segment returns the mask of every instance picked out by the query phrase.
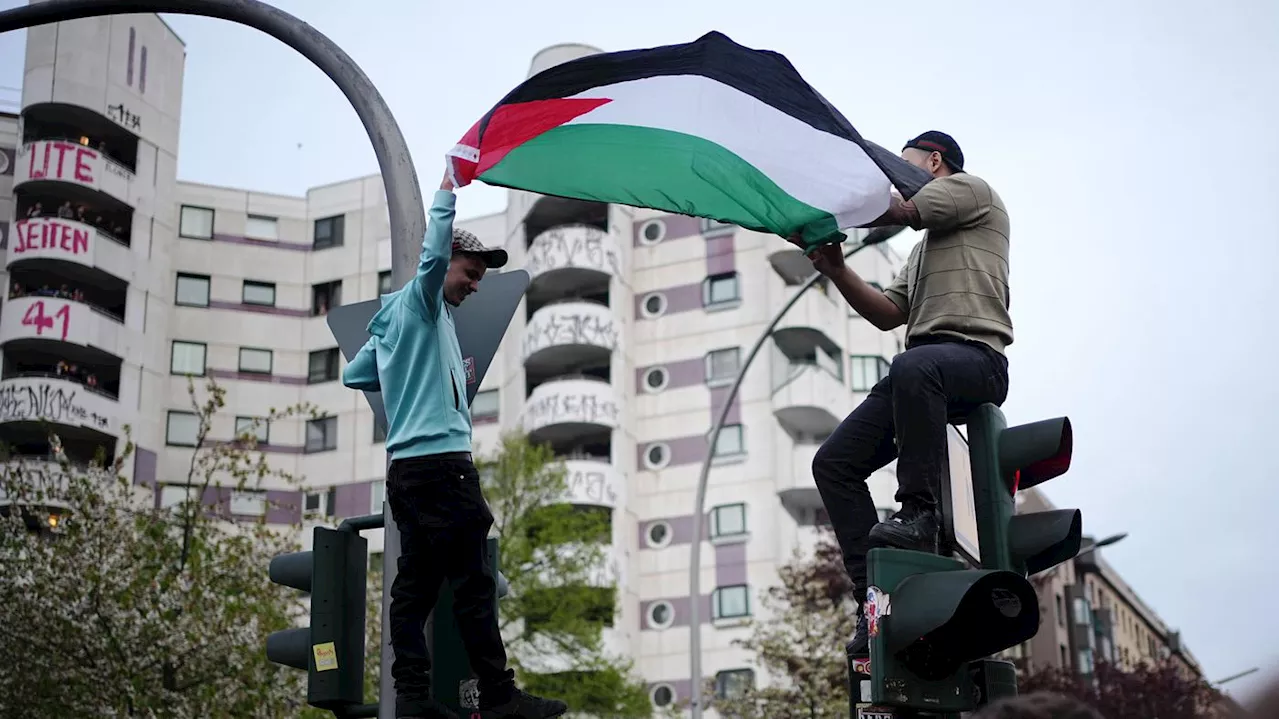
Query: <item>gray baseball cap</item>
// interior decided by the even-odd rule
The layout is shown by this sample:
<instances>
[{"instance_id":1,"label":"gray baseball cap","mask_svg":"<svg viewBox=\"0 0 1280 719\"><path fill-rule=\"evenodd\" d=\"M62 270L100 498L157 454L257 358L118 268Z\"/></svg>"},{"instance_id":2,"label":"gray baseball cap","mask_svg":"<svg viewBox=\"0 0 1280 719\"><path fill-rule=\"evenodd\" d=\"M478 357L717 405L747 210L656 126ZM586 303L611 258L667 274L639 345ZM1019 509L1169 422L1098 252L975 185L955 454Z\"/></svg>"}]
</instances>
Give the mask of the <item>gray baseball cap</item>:
<instances>
[{"instance_id":1,"label":"gray baseball cap","mask_svg":"<svg viewBox=\"0 0 1280 719\"><path fill-rule=\"evenodd\" d=\"M508 254L504 249L485 247L475 235L468 231L454 228L453 233L452 250L455 254L461 252L479 255L489 269L496 269L503 267L508 261Z\"/></svg>"}]
</instances>

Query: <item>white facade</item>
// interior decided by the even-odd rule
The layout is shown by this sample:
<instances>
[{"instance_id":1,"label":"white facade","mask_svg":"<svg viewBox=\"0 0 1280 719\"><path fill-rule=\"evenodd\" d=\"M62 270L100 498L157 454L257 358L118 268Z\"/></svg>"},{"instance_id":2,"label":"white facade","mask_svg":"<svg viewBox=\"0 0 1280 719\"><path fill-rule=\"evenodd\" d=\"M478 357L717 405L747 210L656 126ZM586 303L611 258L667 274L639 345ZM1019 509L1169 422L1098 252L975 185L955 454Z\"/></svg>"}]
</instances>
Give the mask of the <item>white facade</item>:
<instances>
[{"instance_id":1,"label":"white facade","mask_svg":"<svg viewBox=\"0 0 1280 719\"><path fill-rule=\"evenodd\" d=\"M24 413L41 404L87 446L114 439L130 424L139 449L133 480L154 487L158 504L176 497L164 484L185 482L191 432L186 372L216 377L229 393L213 438L231 439L239 422L301 401L327 413L325 420L276 423L262 436L273 465L307 478L305 495L270 486L265 493L215 497L235 515L277 522L332 521L381 509L385 455L363 395L341 386L342 360L323 317L329 307L372 299L390 287L390 247L385 195L377 175L313 189L300 199L176 181L174 175L183 45L156 16L133 15L30 29L21 138L0 128L0 148L15 146L14 204L14 224L3 260L10 286L69 285L85 297L10 297L0 313L0 341L5 373L0 381L0 439L30 438ZM534 279L473 404L476 452L489 453L503 430L522 428L566 457L575 503L612 509L611 574L618 582L619 612L607 634L610 646L635 658L658 703L689 697L688 576L693 498L710 428L740 364L770 318L812 269L804 255L780 239L683 216L511 192L507 212L459 222L489 244L506 244L513 267L529 269ZM704 674L752 668L748 655L730 644L796 545L810 542L823 513L809 467L818 444L856 405L902 347L900 333L882 333L851 312L835 290L816 285L785 316L752 365L731 410L709 480L703 576ZM108 219L24 218L35 201L96 202L114 213ZM902 261L885 244L850 260L864 278L887 286ZM81 380L33 375L36 364L62 358L96 369L99 387L85 388ZM534 58L530 73L596 50L561 44ZM871 479L874 498L890 510L895 486L892 465ZM96 153L92 129L135 151L114 159ZM381 550L380 533L369 533L373 551Z\"/></svg>"}]
</instances>

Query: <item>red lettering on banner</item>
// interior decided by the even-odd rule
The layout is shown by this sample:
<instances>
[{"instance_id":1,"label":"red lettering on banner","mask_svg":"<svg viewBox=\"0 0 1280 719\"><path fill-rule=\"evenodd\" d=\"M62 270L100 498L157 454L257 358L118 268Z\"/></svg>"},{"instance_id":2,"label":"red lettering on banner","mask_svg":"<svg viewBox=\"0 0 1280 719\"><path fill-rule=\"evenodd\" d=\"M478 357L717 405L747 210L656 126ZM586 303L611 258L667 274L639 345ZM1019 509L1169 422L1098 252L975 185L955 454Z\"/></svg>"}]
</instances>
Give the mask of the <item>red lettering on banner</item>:
<instances>
[{"instance_id":1,"label":"red lettering on banner","mask_svg":"<svg viewBox=\"0 0 1280 719\"><path fill-rule=\"evenodd\" d=\"M53 220L24 220L15 223L17 239L12 248L14 254L21 254L32 250L49 249L59 249L73 255L87 254L89 246L89 229Z\"/></svg>"},{"instance_id":2,"label":"red lettering on banner","mask_svg":"<svg viewBox=\"0 0 1280 719\"><path fill-rule=\"evenodd\" d=\"M66 341L69 329L69 305L64 305L52 315L45 315L45 304L44 300L38 300L31 305L23 316L22 325L36 327L36 336L43 336L45 330L53 330L55 326L55 321L59 319L61 326L60 340Z\"/></svg>"},{"instance_id":3,"label":"red lettering on banner","mask_svg":"<svg viewBox=\"0 0 1280 719\"><path fill-rule=\"evenodd\" d=\"M54 179L69 180L87 184L94 184L93 168L89 161L98 159L99 155L95 150L81 145L64 141L51 141L36 144L30 154L28 175L30 179L41 179L50 177L51 173ZM68 151L74 151L74 165L68 169L66 162ZM43 151L40 164L37 168L37 156L42 143ZM56 162L52 156L56 150Z\"/></svg>"}]
</instances>

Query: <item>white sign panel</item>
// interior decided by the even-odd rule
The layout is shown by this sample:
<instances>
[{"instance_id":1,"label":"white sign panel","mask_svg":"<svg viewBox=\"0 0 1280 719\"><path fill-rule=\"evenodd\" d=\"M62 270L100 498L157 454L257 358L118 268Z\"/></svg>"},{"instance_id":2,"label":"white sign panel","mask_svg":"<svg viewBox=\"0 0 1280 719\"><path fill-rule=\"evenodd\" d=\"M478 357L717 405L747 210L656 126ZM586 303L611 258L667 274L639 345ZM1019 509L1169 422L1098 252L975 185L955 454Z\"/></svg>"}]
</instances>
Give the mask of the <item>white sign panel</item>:
<instances>
[{"instance_id":1,"label":"white sign panel","mask_svg":"<svg viewBox=\"0 0 1280 719\"><path fill-rule=\"evenodd\" d=\"M0 382L0 422L41 421L83 427L116 434L118 422L118 404L105 396L88 390L77 382L50 377L21 377Z\"/></svg>"},{"instance_id":2,"label":"white sign panel","mask_svg":"<svg viewBox=\"0 0 1280 719\"><path fill-rule=\"evenodd\" d=\"M972 474L968 449L968 445L953 426L947 427L950 488L950 508L955 541L959 549L975 561L979 561L981 557L980 552Z\"/></svg>"},{"instance_id":3,"label":"white sign panel","mask_svg":"<svg viewBox=\"0 0 1280 719\"><path fill-rule=\"evenodd\" d=\"M56 180L98 189L103 170L103 156L91 147L62 140L28 142L18 151L15 184L33 180Z\"/></svg>"},{"instance_id":4,"label":"white sign panel","mask_svg":"<svg viewBox=\"0 0 1280 719\"><path fill-rule=\"evenodd\" d=\"M89 324L98 319L86 305L58 298L41 296L26 296L10 300L0 318L0 341L8 342L14 339L42 339L88 345L92 329Z\"/></svg>"},{"instance_id":5,"label":"white sign panel","mask_svg":"<svg viewBox=\"0 0 1280 719\"><path fill-rule=\"evenodd\" d=\"M592 424L618 428L620 408L611 387L607 382L588 380L574 379L547 382L535 388L526 403L523 425L528 433L553 424Z\"/></svg>"},{"instance_id":6,"label":"white sign panel","mask_svg":"<svg viewBox=\"0 0 1280 719\"><path fill-rule=\"evenodd\" d=\"M97 233L91 226L75 221L49 217L19 220L15 223L9 245L8 263L28 259L56 259L91 266Z\"/></svg>"}]
</instances>

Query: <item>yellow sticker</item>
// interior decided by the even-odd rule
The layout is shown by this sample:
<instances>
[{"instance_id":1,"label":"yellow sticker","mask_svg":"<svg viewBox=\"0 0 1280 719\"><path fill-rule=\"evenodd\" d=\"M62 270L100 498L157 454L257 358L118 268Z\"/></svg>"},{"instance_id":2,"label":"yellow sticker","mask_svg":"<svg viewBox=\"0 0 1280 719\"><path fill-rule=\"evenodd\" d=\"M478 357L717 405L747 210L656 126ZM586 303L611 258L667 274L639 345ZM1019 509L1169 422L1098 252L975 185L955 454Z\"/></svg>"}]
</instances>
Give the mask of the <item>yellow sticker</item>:
<instances>
[{"instance_id":1,"label":"yellow sticker","mask_svg":"<svg viewBox=\"0 0 1280 719\"><path fill-rule=\"evenodd\" d=\"M337 669L338 663L336 653L336 648L333 641L324 643L313 645L313 652L315 661L316 671L323 671Z\"/></svg>"}]
</instances>

